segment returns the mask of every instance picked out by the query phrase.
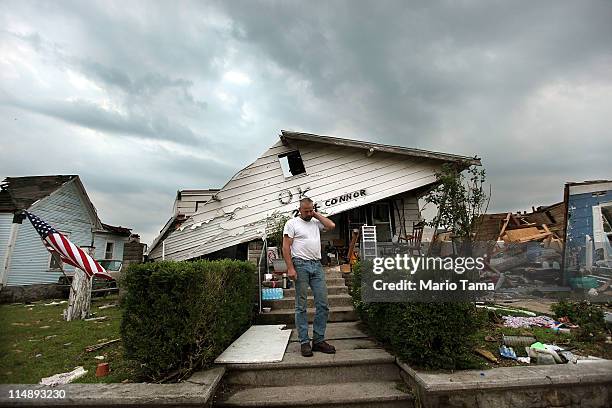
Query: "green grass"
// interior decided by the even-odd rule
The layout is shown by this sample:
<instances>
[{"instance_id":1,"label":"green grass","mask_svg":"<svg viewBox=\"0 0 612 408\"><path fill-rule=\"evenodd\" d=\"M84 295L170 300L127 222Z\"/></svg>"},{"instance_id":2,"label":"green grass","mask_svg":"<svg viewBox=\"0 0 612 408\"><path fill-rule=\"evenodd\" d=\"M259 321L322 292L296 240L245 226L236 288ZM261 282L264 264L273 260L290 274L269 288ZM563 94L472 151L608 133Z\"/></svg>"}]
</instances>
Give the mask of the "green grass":
<instances>
[{"instance_id":1,"label":"green grass","mask_svg":"<svg viewBox=\"0 0 612 408\"><path fill-rule=\"evenodd\" d=\"M120 326L122 311L119 306L100 310L99 306L107 304L118 303L118 295L112 295L104 297L93 298L91 311L96 317L107 316L105 321L77 321L67 322L63 320L62 312L66 307L67 303L51 306L44 306L52 300L36 302L28 305L0 305L0 312L0 379L0 383L38 383L41 378L72 370L78 366L83 366L89 373L74 382L86 383L134 381L133 363L124 360L122 343L118 342L91 352L86 352L85 347L120 337ZM109 362L110 375L98 378L94 375L99 362ZM94 356L104 356L104 360L96 360Z\"/></svg>"}]
</instances>

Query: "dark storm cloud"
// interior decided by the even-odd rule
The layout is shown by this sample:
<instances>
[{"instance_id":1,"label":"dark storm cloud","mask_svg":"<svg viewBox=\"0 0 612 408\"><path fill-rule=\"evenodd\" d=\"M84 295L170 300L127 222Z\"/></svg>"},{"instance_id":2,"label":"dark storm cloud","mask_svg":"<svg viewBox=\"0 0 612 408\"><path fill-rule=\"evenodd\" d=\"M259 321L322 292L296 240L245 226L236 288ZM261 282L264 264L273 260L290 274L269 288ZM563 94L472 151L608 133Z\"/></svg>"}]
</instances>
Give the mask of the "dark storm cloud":
<instances>
[{"instance_id":1,"label":"dark storm cloud","mask_svg":"<svg viewBox=\"0 0 612 408\"><path fill-rule=\"evenodd\" d=\"M202 109L206 108L206 103L195 99L189 90L193 85L193 81L181 78L172 78L167 75L155 72L148 72L137 78L131 78L122 70L116 67L105 66L99 63L91 61L81 61L80 65L82 72L110 87L116 88L124 92L133 97L135 96L149 98L158 94L167 89L179 89L184 99Z\"/></svg>"},{"instance_id":2,"label":"dark storm cloud","mask_svg":"<svg viewBox=\"0 0 612 408\"><path fill-rule=\"evenodd\" d=\"M129 135L157 140L167 140L189 145L200 144L204 141L203 137L195 134L191 129L177 123L173 123L167 118L159 114L152 116L136 113L123 114L101 108L97 105L85 100L66 101L58 100L42 100L40 101L13 101L11 105L24 109L92 129L123 135Z\"/></svg>"},{"instance_id":3,"label":"dark storm cloud","mask_svg":"<svg viewBox=\"0 0 612 408\"><path fill-rule=\"evenodd\" d=\"M350 99L352 90L366 87L369 91L368 120L375 119L375 126L394 132L386 135L398 141L405 137L418 142L431 136L416 131L431 131L444 119L439 109L461 109L473 101L485 100L487 104L493 103L492 109L510 109L543 81L570 75L610 56L610 43L612 39L611 8L608 2L543 2L531 3L517 2L385 2L385 7L380 4L366 1L335 2L333 8L327 3L318 3L319 8L310 3L293 4L270 2L264 4L238 1L218 3L232 16L235 37L260 54L297 73L308 81L314 94L323 100L336 102L336 107L344 116L354 109L355 102Z\"/></svg>"},{"instance_id":4,"label":"dark storm cloud","mask_svg":"<svg viewBox=\"0 0 612 408\"><path fill-rule=\"evenodd\" d=\"M434 1L372 1L297 2L262 1L168 2L4 2L0 4L0 120L1 138L22 141L20 146L0 140L5 175L21 175L36 171L79 173L99 202L107 222L134 226L149 243L167 218L177 188L217 188L274 142L280 129L290 129L482 157L494 190L490 211L523 209L560 200L564 181L611 178L609 120L612 101L612 4L608 1L517 1ZM59 159L46 166L17 157L25 151L51 152Z\"/></svg>"}]
</instances>

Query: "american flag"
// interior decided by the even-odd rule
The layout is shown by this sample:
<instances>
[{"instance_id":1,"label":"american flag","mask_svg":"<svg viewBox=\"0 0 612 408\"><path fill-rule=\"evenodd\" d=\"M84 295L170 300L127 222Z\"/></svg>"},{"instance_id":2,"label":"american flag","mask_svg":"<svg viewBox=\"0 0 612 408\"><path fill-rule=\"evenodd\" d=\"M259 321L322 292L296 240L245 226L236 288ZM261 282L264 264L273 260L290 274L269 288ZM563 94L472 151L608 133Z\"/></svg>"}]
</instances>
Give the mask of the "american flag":
<instances>
[{"instance_id":1,"label":"american flag","mask_svg":"<svg viewBox=\"0 0 612 408\"><path fill-rule=\"evenodd\" d=\"M102 266L80 248L74 244L51 226L32 213L25 211L28 218L38 233L41 237L43 243L48 251L59 256L62 262L71 265L84 271L88 277L95 276L107 279L113 279L105 270Z\"/></svg>"}]
</instances>

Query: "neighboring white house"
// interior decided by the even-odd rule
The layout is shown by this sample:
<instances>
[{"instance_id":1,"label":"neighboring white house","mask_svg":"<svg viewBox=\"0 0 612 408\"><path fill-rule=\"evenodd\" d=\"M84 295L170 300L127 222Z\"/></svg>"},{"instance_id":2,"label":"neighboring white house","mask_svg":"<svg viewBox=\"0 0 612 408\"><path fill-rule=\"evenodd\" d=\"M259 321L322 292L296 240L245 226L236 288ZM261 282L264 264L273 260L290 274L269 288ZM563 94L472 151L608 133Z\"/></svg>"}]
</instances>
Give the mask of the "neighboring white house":
<instances>
[{"instance_id":1,"label":"neighboring white house","mask_svg":"<svg viewBox=\"0 0 612 408\"><path fill-rule=\"evenodd\" d=\"M225 186L200 202L193 213L182 213L177 210L150 247L149 259L184 260L210 256L233 247L242 246L236 257L246 257L245 243L261 240L266 236L268 220L278 214L295 214L301 198L307 196L314 201L318 211L332 217L337 226L333 232L321 234L322 244L349 243L352 229L367 224L377 226L378 242L391 243L397 236L411 234L413 224L421 220L417 199L436 183L436 174L444 163L455 163L462 169L474 164L480 166L480 159L403 147L301 133L282 131L280 139L254 162L235 174Z\"/></svg>"},{"instance_id":2,"label":"neighboring white house","mask_svg":"<svg viewBox=\"0 0 612 408\"><path fill-rule=\"evenodd\" d=\"M2 182L0 193L0 281L3 288L21 286L57 283L62 274L61 267L68 276L74 273L74 268L68 265L61 265L44 247L40 237L31 224L20 212L27 209L67 236L74 244L94 252L94 259L109 259L122 260L124 245L130 237L130 228L116 227L101 222L94 207L77 175L56 175L51 176L9 177Z\"/></svg>"}]
</instances>

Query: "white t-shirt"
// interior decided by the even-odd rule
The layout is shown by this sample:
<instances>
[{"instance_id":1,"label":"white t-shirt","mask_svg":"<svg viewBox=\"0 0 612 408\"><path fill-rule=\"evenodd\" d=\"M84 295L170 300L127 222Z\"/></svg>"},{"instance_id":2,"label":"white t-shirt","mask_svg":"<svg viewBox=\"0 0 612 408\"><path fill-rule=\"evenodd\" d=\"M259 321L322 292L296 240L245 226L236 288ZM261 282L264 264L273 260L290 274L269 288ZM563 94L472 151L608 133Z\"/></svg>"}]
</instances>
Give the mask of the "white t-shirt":
<instances>
[{"instance_id":1,"label":"white t-shirt","mask_svg":"<svg viewBox=\"0 0 612 408\"><path fill-rule=\"evenodd\" d=\"M293 242L291 248L291 256L307 260L317 260L321 259L321 254L320 231L324 229L323 223L313 217L309 222L304 220L298 216L287 221L284 227L283 234L293 238Z\"/></svg>"}]
</instances>

